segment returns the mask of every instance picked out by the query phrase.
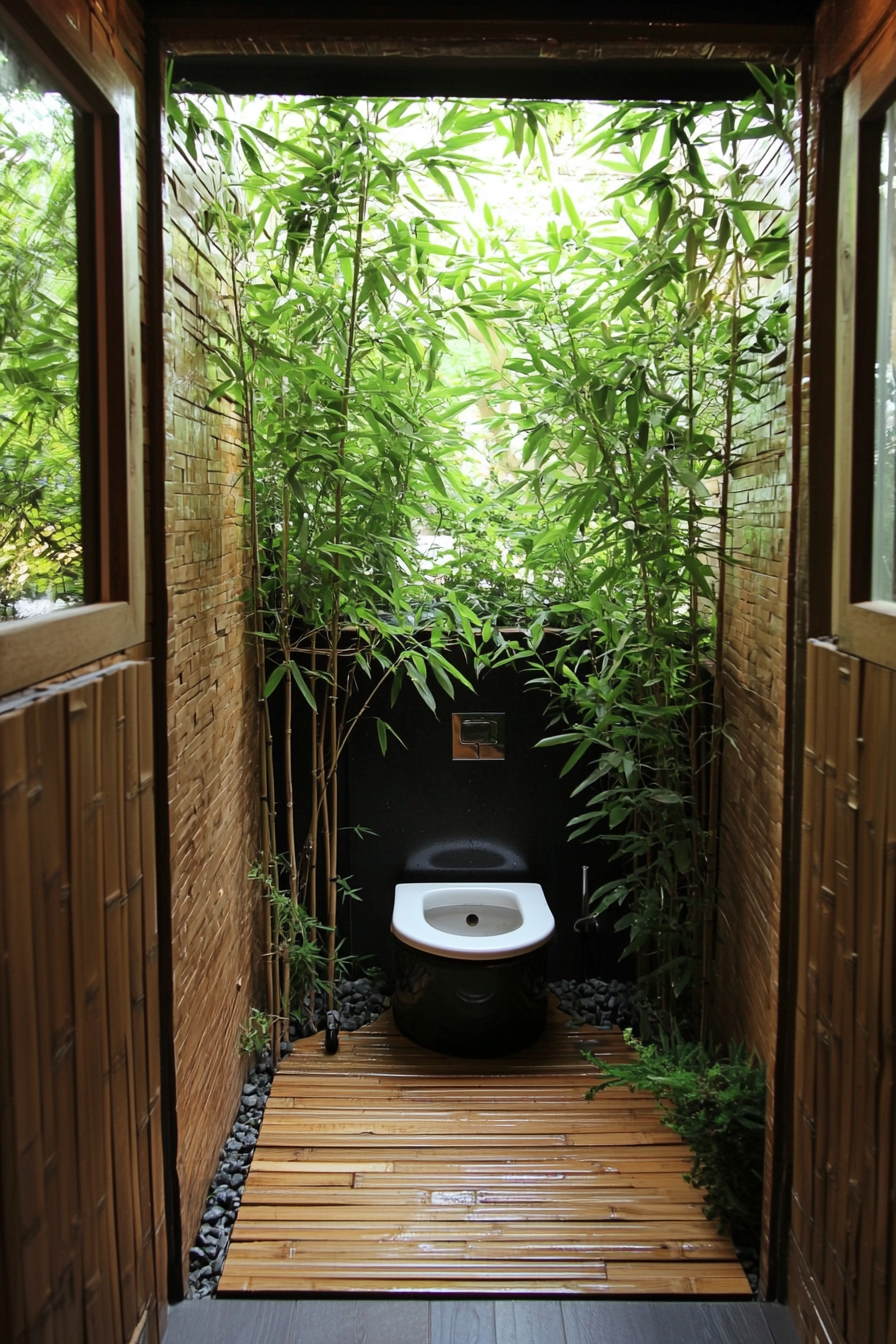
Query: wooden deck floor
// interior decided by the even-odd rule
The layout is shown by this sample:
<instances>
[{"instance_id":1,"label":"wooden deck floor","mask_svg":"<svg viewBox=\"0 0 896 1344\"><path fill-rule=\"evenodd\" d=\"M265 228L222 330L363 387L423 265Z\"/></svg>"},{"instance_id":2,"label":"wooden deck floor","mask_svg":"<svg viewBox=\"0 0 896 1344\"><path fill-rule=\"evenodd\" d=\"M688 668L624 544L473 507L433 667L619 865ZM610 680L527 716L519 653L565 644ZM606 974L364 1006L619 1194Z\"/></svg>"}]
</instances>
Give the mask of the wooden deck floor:
<instances>
[{"instance_id":1,"label":"wooden deck floor","mask_svg":"<svg viewBox=\"0 0 896 1344\"><path fill-rule=\"evenodd\" d=\"M420 1049L396 1032L390 1014L342 1039L338 1055L325 1056L318 1037L298 1043L274 1081L219 1288L220 1293L396 1293L668 1295L749 1296L749 1286L731 1245L703 1215L699 1194L681 1179L689 1164L687 1147L659 1122L652 1098L615 1089L587 1103L583 1094L596 1075L579 1053L584 1046L603 1059L628 1056L621 1032L579 1028L554 1008L544 1035L533 1048L502 1060L458 1060Z\"/></svg>"}]
</instances>

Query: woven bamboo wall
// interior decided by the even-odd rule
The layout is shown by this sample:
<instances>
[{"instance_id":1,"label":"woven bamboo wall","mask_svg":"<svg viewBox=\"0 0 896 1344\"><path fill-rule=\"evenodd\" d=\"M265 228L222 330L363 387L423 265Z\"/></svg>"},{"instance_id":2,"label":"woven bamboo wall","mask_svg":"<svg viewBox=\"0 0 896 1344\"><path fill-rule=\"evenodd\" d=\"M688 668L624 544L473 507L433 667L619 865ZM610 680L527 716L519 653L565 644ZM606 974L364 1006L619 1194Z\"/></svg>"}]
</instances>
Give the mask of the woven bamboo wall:
<instances>
[{"instance_id":1,"label":"woven bamboo wall","mask_svg":"<svg viewBox=\"0 0 896 1344\"><path fill-rule=\"evenodd\" d=\"M261 950L258 888L247 877L258 846L257 721L254 655L246 636L245 591L250 585L242 484L244 465L242 420L230 402L207 407L208 392L221 378L208 357L209 346L232 333L232 285L229 264L203 233L199 221L216 188L190 159L174 151L166 170L166 338L168 367L165 532L168 611L167 666L174 1035L178 1134L177 1167L181 1199L184 1261L199 1222L209 1182L236 1111L246 1065L239 1052L240 1027L253 1004L262 1005L257 981Z\"/></svg>"},{"instance_id":2,"label":"woven bamboo wall","mask_svg":"<svg viewBox=\"0 0 896 1344\"><path fill-rule=\"evenodd\" d=\"M722 1037L735 1036L747 1041L770 1064L774 1047L782 843L787 574L789 552L792 461L789 359L769 357L760 369L762 396L735 426L729 500L731 562L726 577L722 674L725 721L736 748L725 751L722 775L720 889L713 1005L716 1028ZM797 174L787 155L776 148L764 164L765 196L788 208L792 233L798 226ZM794 307L794 285L788 297Z\"/></svg>"},{"instance_id":3,"label":"woven bamboo wall","mask_svg":"<svg viewBox=\"0 0 896 1344\"><path fill-rule=\"evenodd\" d=\"M11 1344L38 1340L53 1344L126 1344L142 1326L142 1340L158 1341L163 1333L167 1251L162 1176L151 712L149 663L129 663L57 688L0 717L0 1173L3 1264L0 1336Z\"/></svg>"},{"instance_id":4,"label":"woven bamboo wall","mask_svg":"<svg viewBox=\"0 0 896 1344\"><path fill-rule=\"evenodd\" d=\"M793 328L787 358L767 356L761 368L762 395L736 426L729 492L731 561L727 572L723 619L724 645L720 668L724 720L732 741L724 746L721 776L719 895L711 994L713 1030L719 1039L743 1039L766 1062L768 1082L764 1213L762 1231L762 1275L765 1283L769 1272L773 1166L771 1156L776 1118L774 1082L777 1041L785 788L788 602L795 434L800 432L792 401L794 345L793 315L798 311L797 287L804 279L796 264L800 229L799 164L777 148L762 164L766 196L786 210L791 234L792 269L787 295ZM798 152L801 144L799 119L793 133Z\"/></svg>"},{"instance_id":5,"label":"woven bamboo wall","mask_svg":"<svg viewBox=\"0 0 896 1344\"><path fill-rule=\"evenodd\" d=\"M809 646L797 1018L795 1170L793 1184L790 1296L806 1344L842 1340L852 1344L886 1344L896 1338L896 1224L894 1202L896 1171L896 1113L893 1105L894 962L896 958L896 673L839 652L832 644L813 643Z\"/></svg>"}]
</instances>

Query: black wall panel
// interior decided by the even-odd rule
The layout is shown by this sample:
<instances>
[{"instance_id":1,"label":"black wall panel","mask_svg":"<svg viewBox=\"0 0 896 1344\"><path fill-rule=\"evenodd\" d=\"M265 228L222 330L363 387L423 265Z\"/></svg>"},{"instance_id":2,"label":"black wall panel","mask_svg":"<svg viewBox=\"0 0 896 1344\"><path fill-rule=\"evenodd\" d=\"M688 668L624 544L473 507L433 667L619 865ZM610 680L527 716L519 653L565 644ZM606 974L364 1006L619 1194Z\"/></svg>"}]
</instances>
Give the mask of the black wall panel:
<instances>
[{"instance_id":1,"label":"black wall panel","mask_svg":"<svg viewBox=\"0 0 896 1344\"><path fill-rule=\"evenodd\" d=\"M535 743L548 732L545 693L526 687L528 673L513 666L488 672L476 684L476 693L458 687L453 701L436 687L437 715L429 710L412 686L406 684L392 709L384 693L358 726L346 750L340 785L342 875L361 891L361 900L340 902L340 932L348 952L370 956L386 970L392 901L395 882L435 876L524 877L541 883L558 925L550 961L550 975L630 975L634 964L617 960L626 940L611 929L615 914L604 915L599 933L583 936L572 928L581 911L582 865L588 865L591 889L610 878L607 847L603 842L569 844L567 821L582 809L583 795L571 800L571 790L589 767L559 779L569 747L536 748ZM506 716L506 759L502 761L453 761L450 718L453 712L503 711ZM391 740L384 759L379 746L375 716L386 717L406 746ZM357 826L376 832L359 837L348 828Z\"/></svg>"}]
</instances>

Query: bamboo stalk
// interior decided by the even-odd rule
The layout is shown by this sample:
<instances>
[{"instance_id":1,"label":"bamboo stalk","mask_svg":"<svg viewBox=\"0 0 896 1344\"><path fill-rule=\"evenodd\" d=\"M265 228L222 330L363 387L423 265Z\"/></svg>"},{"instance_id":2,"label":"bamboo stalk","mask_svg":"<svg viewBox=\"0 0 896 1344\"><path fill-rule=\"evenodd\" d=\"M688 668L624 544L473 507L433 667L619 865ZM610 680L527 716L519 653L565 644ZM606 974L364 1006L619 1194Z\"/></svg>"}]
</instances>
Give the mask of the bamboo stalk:
<instances>
[{"instance_id":1,"label":"bamboo stalk","mask_svg":"<svg viewBox=\"0 0 896 1344\"><path fill-rule=\"evenodd\" d=\"M307 880L305 904L312 921L316 919L317 909L317 867L318 863L317 826L319 803L318 715L317 704L317 630L312 631L309 683L315 706L311 718L311 814L313 821L310 827L306 847L308 853ZM313 1024L315 1014L316 987L312 979L309 989L309 1017ZM316 941L316 930L313 923L306 936L312 943Z\"/></svg>"},{"instance_id":2,"label":"bamboo stalk","mask_svg":"<svg viewBox=\"0 0 896 1344\"><path fill-rule=\"evenodd\" d=\"M716 631L712 725L710 743L709 815L707 849L707 893L702 930L700 1039L706 1041L709 1027L709 994L713 944L713 928L715 905L714 892L718 885L719 869L720 783L723 713L722 669L724 654L724 628L730 468L733 432L734 397L738 350L739 282L738 253L734 252L734 280L731 325L731 344L726 399L726 417L719 519L718 554L719 569L716 608Z\"/></svg>"},{"instance_id":3,"label":"bamboo stalk","mask_svg":"<svg viewBox=\"0 0 896 1344\"><path fill-rule=\"evenodd\" d=\"M337 718L338 698L338 679L333 685L330 700L330 732L332 748L332 764L330 772L330 828L328 864L327 964L328 994L329 1007L333 1007L333 987L335 975L335 953L337 905L338 871L338 732ZM334 656L334 673L339 669Z\"/></svg>"},{"instance_id":4,"label":"bamboo stalk","mask_svg":"<svg viewBox=\"0 0 896 1344\"><path fill-rule=\"evenodd\" d=\"M329 912L329 894L331 886L330 879L330 859L331 853L330 834L329 789L324 785L321 790L320 801L321 811L320 816L321 846L324 858L324 869L326 881L327 907ZM332 1008L333 1000L333 990L332 981L328 985L328 1006ZM321 716L325 720L327 716Z\"/></svg>"},{"instance_id":5,"label":"bamboo stalk","mask_svg":"<svg viewBox=\"0 0 896 1344\"><path fill-rule=\"evenodd\" d=\"M273 1019L275 1012L275 1005L271 949L272 945L272 918L270 900L266 901L265 932L268 951L265 957L265 971L267 1012L269 1019Z\"/></svg>"},{"instance_id":6,"label":"bamboo stalk","mask_svg":"<svg viewBox=\"0 0 896 1344\"><path fill-rule=\"evenodd\" d=\"M311 813L316 823L309 829L309 872L306 902L309 913L312 918L316 918L317 906L317 865L318 861L317 828L319 780L318 731L318 719L316 687L317 679L317 630L312 635L310 666L310 685L315 704L311 721L311 779L312 801Z\"/></svg>"},{"instance_id":7,"label":"bamboo stalk","mask_svg":"<svg viewBox=\"0 0 896 1344\"><path fill-rule=\"evenodd\" d=\"M341 557L339 548L341 540L344 481L340 473L336 483L334 510L334 540L333 565L335 576L331 617L329 671L330 676L328 725L330 749L328 767L329 802L328 817L329 825L326 849L327 889L328 955L327 959L328 1003L332 1008L335 971L335 932L338 844L338 790L337 771L339 752L338 711L338 679L339 622L341 603ZM342 434L339 447L339 465L344 465L356 332L363 232L367 209L368 178L366 172L362 175L354 245L350 307L342 401Z\"/></svg>"}]
</instances>

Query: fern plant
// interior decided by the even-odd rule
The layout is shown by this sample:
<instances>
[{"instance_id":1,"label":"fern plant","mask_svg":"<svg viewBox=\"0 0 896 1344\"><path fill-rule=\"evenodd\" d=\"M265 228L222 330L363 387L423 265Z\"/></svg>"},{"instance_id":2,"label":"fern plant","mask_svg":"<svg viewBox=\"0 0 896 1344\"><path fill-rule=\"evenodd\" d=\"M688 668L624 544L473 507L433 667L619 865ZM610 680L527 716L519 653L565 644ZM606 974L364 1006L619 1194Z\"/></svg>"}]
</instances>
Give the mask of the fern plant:
<instances>
[{"instance_id":1,"label":"fern plant","mask_svg":"<svg viewBox=\"0 0 896 1344\"><path fill-rule=\"evenodd\" d=\"M766 1082L764 1065L740 1043L732 1042L725 1051L711 1044L686 1041L674 1020L670 1032L659 1031L657 1042L643 1043L627 1028L624 1039L639 1055L635 1062L608 1065L585 1052L603 1079L586 1093L587 1100L612 1086L652 1092L663 1114L663 1122L689 1145L694 1153L692 1168L683 1178L705 1193L705 1214L748 1244L758 1242L762 1202Z\"/></svg>"}]
</instances>

